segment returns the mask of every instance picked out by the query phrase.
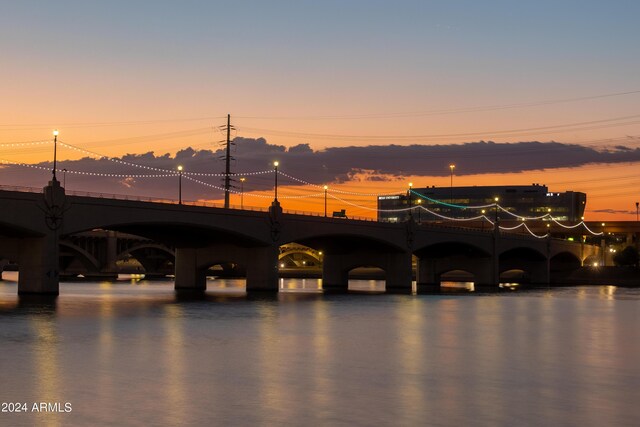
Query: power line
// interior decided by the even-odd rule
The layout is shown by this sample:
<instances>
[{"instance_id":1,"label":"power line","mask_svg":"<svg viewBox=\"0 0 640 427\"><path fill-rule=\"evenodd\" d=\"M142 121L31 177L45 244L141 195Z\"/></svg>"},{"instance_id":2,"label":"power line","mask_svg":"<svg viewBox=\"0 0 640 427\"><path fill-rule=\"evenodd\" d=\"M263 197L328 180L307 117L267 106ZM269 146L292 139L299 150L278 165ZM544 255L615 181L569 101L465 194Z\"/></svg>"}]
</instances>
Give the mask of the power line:
<instances>
[{"instance_id":1,"label":"power line","mask_svg":"<svg viewBox=\"0 0 640 427\"><path fill-rule=\"evenodd\" d=\"M614 122L619 122L623 120L636 119L640 118L640 114L606 119L596 120L563 124L525 128L502 130L467 132L469 133L432 134L410 135L359 135L306 133L247 127L241 127L242 131L257 133L263 133L278 136L287 136L313 139L346 140L344 141L363 140L383 141L390 140L394 141L421 140L425 140L437 138L470 137L481 137L489 135L517 135L526 132L534 132L543 134L566 131L587 130L636 124L640 124L640 121L636 120L619 123L611 123Z\"/></svg>"},{"instance_id":2,"label":"power line","mask_svg":"<svg viewBox=\"0 0 640 427\"><path fill-rule=\"evenodd\" d=\"M612 97L640 94L640 90L630 91L588 96L533 102L518 103L499 105L480 106L476 107L466 107L453 109L435 110L423 112L404 112L390 113L368 114L344 115L314 116L237 116L237 118L244 119L286 120L298 119L299 120L318 120L373 119L418 117L476 112L501 110L517 108L522 108L575 102Z\"/></svg>"}]
</instances>

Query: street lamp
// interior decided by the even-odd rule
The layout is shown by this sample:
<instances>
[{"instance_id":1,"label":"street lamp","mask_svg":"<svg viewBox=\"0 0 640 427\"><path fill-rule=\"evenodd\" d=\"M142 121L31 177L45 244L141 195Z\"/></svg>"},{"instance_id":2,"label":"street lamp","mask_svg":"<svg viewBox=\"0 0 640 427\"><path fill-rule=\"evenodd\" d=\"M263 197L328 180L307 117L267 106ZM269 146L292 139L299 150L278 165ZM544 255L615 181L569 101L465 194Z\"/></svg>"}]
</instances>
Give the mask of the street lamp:
<instances>
[{"instance_id":1,"label":"street lamp","mask_svg":"<svg viewBox=\"0 0 640 427\"><path fill-rule=\"evenodd\" d=\"M413 183L411 182L409 182L408 198L409 210L409 218L412 218L412 189Z\"/></svg>"},{"instance_id":2,"label":"street lamp","mask_svg":"<svg viewBox=\"0 0 640 427\"><path fill-rule=\"evenodd\" d=\"M180 165L176 168L178 169L179 177L179 203L181 206L182 202L182 189L181 182L183 167L184 166Z\"/></svg>"},{"instance_id":3,"label":"street lamp","mask_svg":"<svg viewBox=\"0 0 640 427\"><path fill-rule=\"evenodd\" d=\"M272 164L274 164L275 180L274 195L274 202L277 202L278 184L278 169L279 163L280 162L276 161Z\"/></svg>"},{"instance_id":4,"label":"street lamp","mask_svg":"<svg viewBox=\"0 0 640 427\"><path fill-rule=\"evenodd\" d=\"M453 198L453 177L455 166L455 164L450 164L449 166L451 174L450 177L450 201L452 204Z\"/></svg>"},{"instance_id":5,"label":"street lamp","mask_svg":"<svg viewBox=\"0 0 640 427\"><path fill-rule=\"evenodd\" d=\"M601 247L602 255L602 264L600 265L605 266L606 264L606 235L605 228L606 224L607 223L603 222L601 223L602 229Z\"/></svg>"},{"instance_id":6,"label":"street lamp","mask_svg":"<svg viewBox=\"0 0 640 427\"><path fill-rule=\"evenodd\" d=\"M328 186L326 185L324 185L324 216L327 217L327 196Z\"/></svg>"},{"instance_id":7,"label":"street lamp","mask_svg":"<svg viewBox=\"0 0 640 427\"><path fill-rule=\"evenodd\" d=\"M636 220L638 223L639 219L639 214L640 202L636 202L635 204L636 208Z\"/></svg>"},{"instance_id":8,"label":"street lamp","mask_svg":"<svg viewBox=\"0 0 640 427\"><path fill-rule=\"evenodd\" d=\"M54 143L54 149L53 168L53 172L52 170L53 177L53 181L56 181L56 177L57 157L57 137L59 133L57 129L55 129L54 131L53 129Z\"/></svg>"},{"instance_id":9,"label":"street lamp","mask_svg":"<svg viewBox=\"0 0 640 427\"><path fill-rule=\"evenodd\" d=\"M498 212L498 205L499 197L495 197L494 199L495 203L495 223L494 227L497 228L498 226L498 219L499 221Z\"/></svg>"},{"instance_id":10,"label":"street lamp","mask_svg":"<svg viewBox=\"0 0 640 427\"><path fill-rule=\"evenodd\" d=\"M245 177L241 177L240 179L241 187L241 209L243 209L243 186L246 179Z\"/></svg>"},{"instance_id":11,"label":"street lamp","mask_svg":"<svg viewBox=\"0 0 640 427\"><path fill-rule=\"evenodd\" d=\"M483 218L481 220L481 230L485 229L484 228L484 222L486 218L485 214L486 212L486 210L484 209L481 210L482 216Z\"/></svg>"},{"instance_id":12,"label":"street lamp","mask_svg":"<svg viewBox=\"0 0 640 427\"><path fill-rule=\"evenodd\" d=\"M422 222L421 221L421 210L422 210L420 206L419 207L417 211L418 211L418 223ZM418 199L417 202L418 205L420 205L422 204L422 199Z\"/></svg>"},{"instance_id":13,"label":"street lamp","mask_svg":"<svg viewBox=\"0 0 640 427\"><path fill-rule=\"evenodd\" d=\"M67 169L65 168L62 169L63 173L63 188L66 188L66 175Z\"/></svg>"}]
</instances>

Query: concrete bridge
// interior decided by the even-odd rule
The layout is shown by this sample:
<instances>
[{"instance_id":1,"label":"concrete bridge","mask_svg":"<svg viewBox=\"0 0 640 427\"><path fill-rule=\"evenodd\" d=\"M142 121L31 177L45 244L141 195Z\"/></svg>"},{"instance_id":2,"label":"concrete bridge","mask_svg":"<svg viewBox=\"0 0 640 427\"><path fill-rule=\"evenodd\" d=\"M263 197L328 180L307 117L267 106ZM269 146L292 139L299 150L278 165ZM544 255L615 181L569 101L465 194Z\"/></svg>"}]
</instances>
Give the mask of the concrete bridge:
<instances>
[{"instance_id":1,"label":"concrete bridge","mask_svg":"<svg viewBox=\"0 0 640 427\"><path fill-rule=\"evenodd\" d=\"M246 273L247 291L278 291L278 262L281 246L295 242L323 253L322 289L342 291L348 289L348 273L354 268L368 266L384 269L387 292L410 292L412 285L412 258L417 260L417 290L437 288L445 275L461 272L472 276L476 287L497 287L503 274L515 271L532 284L547 284L553 281L554 275L579 268L585 258L598 253L600 248L579 243L492 231L464 229L414 223L392 223L301 215L284 213L276 200L267 211L254 211L66 195L58 181L51 181L42 193L0 191L0 257L14 260L19 266L18 293L58 294L60 246L72 236L94 229L116 231L140 236L175 250L175 289L204 290L206 286L206 272L211 265L231 263L241 266Z\"/></svg>"}]
</instances>

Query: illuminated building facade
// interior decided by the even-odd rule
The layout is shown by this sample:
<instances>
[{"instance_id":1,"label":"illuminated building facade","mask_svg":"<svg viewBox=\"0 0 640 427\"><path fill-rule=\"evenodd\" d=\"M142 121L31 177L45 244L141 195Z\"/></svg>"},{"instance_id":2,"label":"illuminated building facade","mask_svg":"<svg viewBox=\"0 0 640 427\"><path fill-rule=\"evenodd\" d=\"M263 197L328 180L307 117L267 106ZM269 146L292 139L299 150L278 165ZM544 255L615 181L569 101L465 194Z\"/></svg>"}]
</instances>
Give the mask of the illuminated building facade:
<instances>
[{"instance_id":1,"label":"illuminated building facade","mask_svg":"<svg viewBox=\"0 0 640 427\"><path fill-rule=\"evenodd\" d=\"M487 186L414 188L412 193L378 197L378 219L382 221L397 222L407 221L409 214L409 210L397 211L412 206L421 206L436 214L429 213L417 207L412 210L413 218L422 222L443 220L440 216L458 218L471 218L484 214L492 219L496 213L493 206L482 208L467 208L467 206L480 206L493 205L498 197L498 204L513 214L526 217L539 217L548 213L557 221L580 222L584 214L586 203L586 193L570 191L562 192L550 192L547 186L538 184L527 186ZM498 212L500 219L513 219L513 217L504 212Z\"/></svg>"}]
</instances>

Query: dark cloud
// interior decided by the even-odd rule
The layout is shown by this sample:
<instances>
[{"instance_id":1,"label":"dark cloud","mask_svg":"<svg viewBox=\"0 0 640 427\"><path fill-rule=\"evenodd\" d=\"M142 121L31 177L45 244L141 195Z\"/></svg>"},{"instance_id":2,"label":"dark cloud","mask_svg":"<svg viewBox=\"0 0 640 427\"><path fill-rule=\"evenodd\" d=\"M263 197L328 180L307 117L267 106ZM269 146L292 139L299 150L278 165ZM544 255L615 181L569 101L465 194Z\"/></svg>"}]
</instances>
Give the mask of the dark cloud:
<instances>
[{"instance_id":1,"label":"dark cloud","mask_svg":"<svg viewBox=\"0 0 640 427\"><path fill-rule=\"evenodd\" d=\"M448 165L455 162L457 175L517 172L565 167L577 167L592 163L614 163L640 161L640 149L618 146L605 150L557 142L532 142L498 143L490 141L473 142L457 145L387 145L355 147L337 147L315 151L307 144L300 144L292 147L270 144L263 138L252 139L234 138L232 171L241 174L256 171L268 171L264 174L246 175L245 191L270 189L273 185L273 161L279 160L282 173L316 184L343 182L357 178L371 181L394 180L407 175L445 176L450 173ZM223 148L214 151L186 148L173 155L151 152L139 154L127 154L116 160L174 172L179 164L184 167L183 188L185 198L220 198L221 191L186 179L188 173L224 173ZM121 194L142 194L152 197L176 197L178 175L163 177L99 177L67 173L66 177L68 189ZM59 162L58 178L62 181L62 170L102 173L131 174L163 174L153 169L137 168L105 159L84 158L79 160ZM51 163L40 163L41 170L16 166L0 167L0 180L5 185L43 186L50 177ZM195 179L220 188L223 184L223 177L191 176ZM282 175L280 183L290 185L303 184Z\"/></svg>"}]
</instances>

